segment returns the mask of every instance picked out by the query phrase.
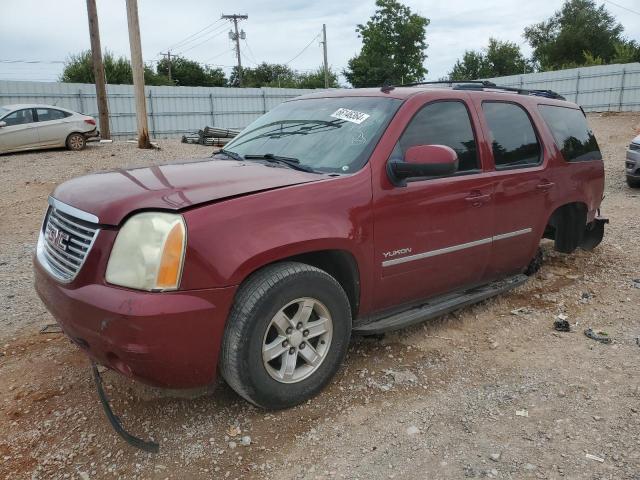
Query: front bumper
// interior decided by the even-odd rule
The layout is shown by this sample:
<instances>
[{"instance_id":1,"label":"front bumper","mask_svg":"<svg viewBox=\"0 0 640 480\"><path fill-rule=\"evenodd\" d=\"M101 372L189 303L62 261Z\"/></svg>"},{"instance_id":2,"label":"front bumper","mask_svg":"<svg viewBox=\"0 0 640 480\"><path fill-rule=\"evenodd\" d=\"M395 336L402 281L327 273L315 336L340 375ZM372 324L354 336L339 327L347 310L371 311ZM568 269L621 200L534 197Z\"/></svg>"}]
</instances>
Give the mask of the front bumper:
<instances>
[{"instance_id":1,"label":"front bumper","mask_svg":"<svg viewBox=\"0 0 640 480\"><path fill-rule=\"evenodd\" d=\"M215 380L220 347L227 316L237 287L157 293L142 292L96 283L82 285L62 284L52 278L34 256L36 291L67 336L97 362L126 376L156 386L171 388L189 388L207 385Z\"/></svg>"}]
</instances>

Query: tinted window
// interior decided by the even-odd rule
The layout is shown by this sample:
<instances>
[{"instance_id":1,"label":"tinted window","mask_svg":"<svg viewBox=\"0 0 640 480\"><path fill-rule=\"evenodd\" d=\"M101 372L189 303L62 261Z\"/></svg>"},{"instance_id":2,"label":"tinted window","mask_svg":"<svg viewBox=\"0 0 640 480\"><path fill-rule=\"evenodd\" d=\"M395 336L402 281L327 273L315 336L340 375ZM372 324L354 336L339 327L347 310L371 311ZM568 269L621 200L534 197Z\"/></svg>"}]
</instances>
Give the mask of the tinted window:
<instances>
[{"instance_id":1,"label":"tinted window","mask_svg":"<svg viewBox=\"0 0 640 480\"><path fill-rule=\"evenodd\" d=\"M501 102L483 102L483 111L492 136L492 148L496 169L512 168L535 165L539 163L541 159L539 143L529 117L522 107L514 104Z\"/></svg>"},{"instance_id":2,"label":"tinted window","mask_svg":"<svg viewBox=\"0 0 640 480\"><path fill-rule=\"evenodd\" d=\"M600 160L602 157L595 137L589 128L585 117L581 110L547 105L539 105L539 109L541 114L552 133L556 143L566 161Z\"/></svg>"},{"instance_id":3,"label":"tinted window","mask_svg":"<svg viewBox=\"0 0 640 480\"><path fill-rule=\"evenodd\" d=\"M12 113L7 116L2 120L6 122L7 126L11 126L24 124L33 122L33 117L31 109L22 109L24 110L19 110Z\"/></svg>"},{"instance_id":4,"label":"tinted window","mask_svg":"<svg viewBox=\"0 0 640 480\"><path fill-rule=\"evenodd\" d=\"M70 115L60 110L54 109L42 109L38 108L37 113L38 121L43 122L41 121L59 120L64 118Z\"/></svg>"},{"instance_id":5,"label":"tinted window","mask_svg":"<svg viewBox=\"0 0 640 480\"><path fill-rule=\"evenodd\" d=\"M433 144L449 146L457 152L459 159L458 171L465 171L479 169L479 164L475 139L468 112L466 107L462 102L450 101L448 102L438 102L430 104L421 109L413 118L400 139L399 144L403 156L409 147L419 145L429 145Z\"/></svg>"}]
</instances>

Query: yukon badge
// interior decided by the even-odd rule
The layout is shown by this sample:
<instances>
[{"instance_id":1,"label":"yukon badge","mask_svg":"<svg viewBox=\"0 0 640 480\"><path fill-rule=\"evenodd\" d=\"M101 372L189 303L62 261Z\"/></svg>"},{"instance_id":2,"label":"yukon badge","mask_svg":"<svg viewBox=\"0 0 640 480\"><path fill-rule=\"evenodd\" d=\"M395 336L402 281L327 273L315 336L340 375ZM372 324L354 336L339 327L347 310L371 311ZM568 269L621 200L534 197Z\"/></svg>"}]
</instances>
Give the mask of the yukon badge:
<instances>
[{"instance_id":1,"label":"yukon badge","mask_svg":"<svg viewBox=\"0 0 640 480\"><path fill-rule=\"evenodd\" d=\"M385 258L392 258L401 255L411 254L412 250L411 248L402 248L393 251L383 252L384 259Z\"/></svg>"}]
</instances>

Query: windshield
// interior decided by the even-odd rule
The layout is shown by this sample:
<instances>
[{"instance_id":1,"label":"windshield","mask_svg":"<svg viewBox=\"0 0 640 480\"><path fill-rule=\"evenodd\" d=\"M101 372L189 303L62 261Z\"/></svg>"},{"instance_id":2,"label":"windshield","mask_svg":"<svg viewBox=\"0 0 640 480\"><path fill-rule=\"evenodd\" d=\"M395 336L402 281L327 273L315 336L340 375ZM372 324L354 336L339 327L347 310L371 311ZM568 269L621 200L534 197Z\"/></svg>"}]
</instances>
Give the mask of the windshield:
<instances>
[{"instance_id":1,"label":"windshield","mask_svg":"<svg viewBox=\"0 0 640 480\"><path fill-rule=\"evenodd\" d=\"M289 101L278 106L252 123L238 136L226 146L225 150L233 154L246 155L271 155L296 159L300 165L322 172L333 173L349 173L359 170L367 161L379 138L401 103L398 99L375 97L342 97L338 98L323 98Z\"/></svg>"},{"instance_id":2,"label":"windshield","mask_svg":"<svg viewBox=\"0 0 640 480\"><path fill-rule=\"evenodd\" d=\"M10 110L6 108L2 107L0 107L0 118L4 117Z\"/></svg>"}]
</instances>

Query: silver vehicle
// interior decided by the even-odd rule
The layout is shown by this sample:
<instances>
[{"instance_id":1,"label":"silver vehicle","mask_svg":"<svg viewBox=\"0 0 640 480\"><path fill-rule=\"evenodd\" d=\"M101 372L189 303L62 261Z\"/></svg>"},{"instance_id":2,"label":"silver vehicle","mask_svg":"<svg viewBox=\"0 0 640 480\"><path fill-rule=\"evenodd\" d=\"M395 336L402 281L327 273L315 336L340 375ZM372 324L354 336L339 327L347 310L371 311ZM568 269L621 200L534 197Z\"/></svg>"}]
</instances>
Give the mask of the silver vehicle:
<instances>
[{"instance_id":1,"label":"silver vehicle","mask_svg":"<svg viewBox=\"0 0 640 480\"><path fill-rule=\"evenodd\" d=\"M625 165L626 169L626 178L629 186L635 188L640 188L640 135L637 135L632 141L626 153L626 161Z\"/></svg>"},{"instance_id":2,"label":"silver vehicle","mask_svg":"<svg viewBox=\"0 0 640 480\"><path fill-rule=\"evenodd\" d=\"M35 149L65 147L71 150L82 150L86 145L87 138L98 137L98 132L94 118L56 106L28 104L10 105L0 107L0 154L10 152Z\"/></svg>"}]
</instances>

